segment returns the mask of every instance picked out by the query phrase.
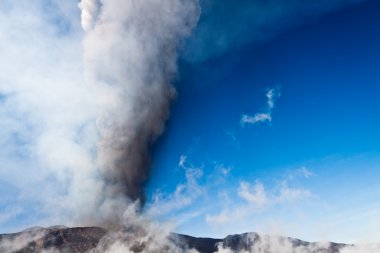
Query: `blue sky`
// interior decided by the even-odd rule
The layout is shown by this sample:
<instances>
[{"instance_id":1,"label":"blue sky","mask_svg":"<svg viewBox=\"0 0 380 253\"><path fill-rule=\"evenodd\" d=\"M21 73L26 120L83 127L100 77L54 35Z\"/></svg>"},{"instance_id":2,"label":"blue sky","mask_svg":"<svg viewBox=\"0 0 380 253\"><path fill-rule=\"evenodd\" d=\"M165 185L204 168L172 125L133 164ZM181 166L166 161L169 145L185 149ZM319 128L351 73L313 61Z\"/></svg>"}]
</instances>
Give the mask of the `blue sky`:
<instances>
[{"instance_id":1,"label":"blue sky","mask_svg":"<svg viewBox=\"0 0 380 253\"><path fill-rule=\"evenodd\" d=\"M353 6L344 8L291 28L264 42L253 42L202 63L181 63L178 96L173 106L167 130L154 151L154 165L151 179L148 183L148 192L151 197L158 188L165 192L172 192L178 184L185 181L184 170L177 165L181 155L186 156L189 167L202 169L203 173L198 184L209 184L219 172L220 165L230 169L227 177L210 189L206 196L198 197L184 209L201 212L179 226L179 232L208 236L222 236L229 231L242 232L258 228L272 233L270 226L279 227L279 231L310 240L325 239L344 241L365 240L362 235L366 230L377 233L367 240L374 240L379 235L373 221L380 218L378 201L380 189L377 183L380 178L379 156L380 102L380 43L379 16L380 4L376 1L369 1ZM281 182L286 181L288 186L307 191L310 195L293 201L270 205L256 213L254 206L245 224L212 224L206 220L207 215L221 213L224 209L242 208L237 204L241 200L236 194L242 181L255 185L258 179L270 191L277 191ZM282 94L275 102L271 121L248 124L242 127L240 120L243 114L253 115L266 110L268 89L278 87ZM227 191L232 203L218 198L218 193ZM303 168L310 172L311 176L288 176L297 173ZM275 224L262 227L262 218ZM327 227L334 219L338 224ZM306 228L300 224L309 224ZM207 210L200 210L207 205Z\"/></svg>"},{"instance_id":2,"label":"blue sky","mask_svg":"<svg viewBox=\"0 0 380 253\"><path fill-rule=\"evenodd\" d=\"M328 240L340 242L378 242L380 222L380 132L380 2L375 0L332 0L309 4L299 0L287 5L275 0L265 2L244 0L238 3L232 0L219 1L205 0L202 4L202 13L197 27L190 38L183 43L178 57L178 76L175 82L177 93L163 134L151 150L152 166L146 185L147 200L143 213L152 219L171 223L177 232L198 236L222 237L228 234L252 231L290 236L308 240ZM117 141L146 127L154 137L159 132L149 118L141 120L141 111L155 111L145 102L157 98L146 83L135 85L139 80L155 80L146 77L146 70L166 62L174 65L176 52L161 61L141 50L142 33L107 33L109 40L90 32L96 21L89 19L85 33L80 26L80 12L76 1L55 2L46 0L13 2L9 0L0 2L0 20L5 32L0 35L0 69L0 151L0 233L16 231L31 226L90 224L82 217L95 220L114 213L105 206L107 183L103 175L107 172L99 163L99 131ZM116 12L122 21L134 19L145 25L145 16L132 11L125 14L116 2L107 9L111 18ZM152 28L148 53L167 49L166 36ZM178 28L188 29L187 22L169 17L168 23L153 22L159 29ZM125 73L124 64L144 70ZM155 7L149 18L163 20ZM86 83L88 73L93 74L94 88ZM82 56L91 56L90 71ZM103 119L104 129L99 130L98 119ZM141 12L153 9L142 4ZM110 123L102 117L103 113L111 118ZM107 83L107 88L95 85ZM109 162L115 162L111 153ZM107 108L99 111L100 105Z\"/></svg>"}]
</instances>

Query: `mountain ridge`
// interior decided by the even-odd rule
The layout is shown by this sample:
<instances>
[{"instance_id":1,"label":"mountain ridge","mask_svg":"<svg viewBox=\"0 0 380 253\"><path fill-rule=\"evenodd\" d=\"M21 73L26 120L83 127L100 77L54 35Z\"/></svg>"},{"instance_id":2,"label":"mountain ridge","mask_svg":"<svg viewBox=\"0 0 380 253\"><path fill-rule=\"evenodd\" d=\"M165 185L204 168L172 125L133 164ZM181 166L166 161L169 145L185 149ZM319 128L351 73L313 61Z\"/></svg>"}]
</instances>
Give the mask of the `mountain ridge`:
<instances>
[{"instance_id":1,"label":"mountain ridge","mask_svg":"<svg viewBox=\"0 0 380 253\"><path fill-rule=\"evenodd\" d=\"M71 228L63 226L55 226L46 228L36 227L24 230L20 232L7 234L0 234L0 252L5 253L39 253L52 251L53 252L76 253L84 253L93 251L99 243L110 231L100 227L75 227ZM272 252L264 250L267 244L273 242L290 246L294 248L311 249L316 249L304 252L333 253L339 253L340 249L350 245L344 244L330 243L324 248L319 247L319 242L309 242L288 237L263 235L252 232L230 235L223 238L192 237L188 235L172 233L169 235L169 239L186 253L186 249L193 249L200 253L212 253L217 252L222 249L227 250L222 252ZM144 252L144 245L140 245L131 252Z\"/></svg>"}]
</instances>

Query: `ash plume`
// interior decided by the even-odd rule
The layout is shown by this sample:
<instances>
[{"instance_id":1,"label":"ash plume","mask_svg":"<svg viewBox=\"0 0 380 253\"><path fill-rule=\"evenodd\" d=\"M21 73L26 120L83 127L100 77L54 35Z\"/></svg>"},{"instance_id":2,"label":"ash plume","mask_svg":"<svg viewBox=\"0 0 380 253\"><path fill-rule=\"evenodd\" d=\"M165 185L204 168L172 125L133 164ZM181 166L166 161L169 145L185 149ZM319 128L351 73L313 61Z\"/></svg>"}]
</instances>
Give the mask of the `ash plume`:
<instances>
[{"instance_id":1,"label":"ash plume","mask_svg":"<svg viewBox=\"0 0 380 253\"><path fill-rule=\"evenodd\" d=\"M6 0L0 2L0 20L3 31L0 35L0 66L3 70L0 74L0 143L3 147L0 151L0 176L12 191L11 202L5 204L8 211L2 217L9 219L22 215L34 217L22 226L61 224L69 225L109 225L118 224L127 206L135 201L144 202L143 184L149 174L149 148L162 132L169 113L170 102L175 96L174 82L177 74L177 50L184 38L190 34L198 19L200 11L197 0L164 0L127 1L117 0L99 1L83 0L78 7L76 0L53 2L47 5L44 0L29 1L25 0L16 1Z\"/></svg>"},{"instance_id":2,"label":"ash plume","mask_svg":"<svg viewBox=\"0 0 380 253\"><path fill-rule=\"evenodd\" d=\"M172 0L160 1L156 0L134 1L107 0L101 2L101 6L95 7L85 1L81 2L82 10L82 26L87 31L84 41L84 58L86 81L96 87L98 114L96 123L99 136L97 147L97 164L104 178L103 201L100 209L113 210L121 206L121 210L126 207L122 203L137 200L144 201L143 185L149 174L149 147L163 131L165 121L168 117L170 103L175 95L175 90L172 84L177 72L177 49L183 38L189 35L199 17L199 8L197 0ZM100 10L98 17L91 17L92 27L88 23L88 13L93 13L94 8Z\"/></svg>"}]
</instances>

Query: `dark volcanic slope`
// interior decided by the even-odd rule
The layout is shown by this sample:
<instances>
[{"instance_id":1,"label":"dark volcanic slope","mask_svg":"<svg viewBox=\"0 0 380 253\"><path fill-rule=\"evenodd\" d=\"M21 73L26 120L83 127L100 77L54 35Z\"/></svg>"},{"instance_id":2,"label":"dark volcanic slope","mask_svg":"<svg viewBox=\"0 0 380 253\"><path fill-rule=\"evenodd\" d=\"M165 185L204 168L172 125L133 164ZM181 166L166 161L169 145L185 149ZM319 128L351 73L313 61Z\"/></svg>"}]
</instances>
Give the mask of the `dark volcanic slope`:
<instances>
[{"instance_id":1,"label":"dark volcanic slope","mask_svg":"<svg viewBox=\"0 0 380 253\"><path fill-rule=\"evenodd\" d=\"M97 227L74 228L58 227L46 228L48 229L40 228L32 229L17 233L0 235L0 253L6 253L10 252L19 253L38 253L44 250L55 249L60 251L58 252L73 253L86 252L96 247L99 241L106 233L105 229Z\"/></svg>"},{"instance_id":2,"label":"dark volcanic slope","mask_svg":"<svg viewBox=\"0 0 380 253\"><path fill-rule=\"evenodd\" d=\"M37 228L31 229L17 233L0 235L0 253L40 253L46 250L56 249L60 252L69 253L85 253L95 248L100 240L107 232L105 229L97 227L80 227L76 228L58 227L53 227L49 228ZM248 251L256 244L265 241L264 237L260 237L257 233L247 233L238 235L230 235L223 239L202 238L198 238L185 235L176 234L172 234L172 240L184 248L193 248L197 250L201 253L212 253L217 251L217 245L221 245L224 248L228 248L233 252ZM311 247L317 244L290 238L282 237L265 237L267 238L273 238L277 240L284 240L295 247ZM311 253L337 253L345 245L331 243L328 249L320 249L311 251Z\"/></svg>"},{"instance_id":3,"label":"dark volcanic slope","mask_svg":"<svg viewBox=\"0 0 380 253\"><path fill-rule=\"evenodd\" d=\"M193 248L197 250L202 253L212 253L216 251L217 249L217 245L218 243L222 243L223 241L222 239L204 238L198 238L186 235L176 234L174 236L187 245L188 248Z\"/></svg>"}]
</instances>

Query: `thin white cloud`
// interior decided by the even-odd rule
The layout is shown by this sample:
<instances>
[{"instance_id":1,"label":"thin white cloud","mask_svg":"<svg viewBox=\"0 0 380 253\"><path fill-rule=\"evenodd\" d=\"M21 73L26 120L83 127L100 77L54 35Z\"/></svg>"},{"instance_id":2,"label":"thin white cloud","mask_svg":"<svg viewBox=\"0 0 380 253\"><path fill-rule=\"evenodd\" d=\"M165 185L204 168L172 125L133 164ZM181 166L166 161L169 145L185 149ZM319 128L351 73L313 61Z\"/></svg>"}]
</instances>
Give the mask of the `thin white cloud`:
<instances>
[{"instance_id":1,"label":"thin white cloud","mask_svg":"<svg viewBox=\"0 0 380 253\"><path fill-rule=\"evenodd\" d=\"M247 220L252 220L255 216L279 206L284 206L307 199L311 198L313 195L310 190L298 187L289 186L289 184L286 180L282 181L275 185L269 191L261 181L257 180L254 184L245 181L241 181L236 191L238 199L235 199L224 206L215 214L207 214L205 217L206 222L212 227L221 227L228 226L233 223L236 225L242 223L247 224ZM240 198L243 202L239 201Z\"/></svg>"},{"instance_id":2,"label":"thin white cloud","mask_svg":"<svg viewBox=\"0 0 380 253\"><path fill-rule=\"evenodd\" d=\"M184 168L185 168L185 164L187 160L187 156L183 155L181 155L180 158L178 165L179 167Z\"/></svg>"},{"instance_id":3,"label":"thin white cloud","mask_svg":"<svg viewBox=\"0 0 380 253\"><path fill-rule=\"evenodd\" d=\"M239 196L243 199L259 208L268 205L271 201L266 192L264 186L261 182L257 181L253 186L246 182L241 182L238 191L238 196Z\"/></svg>"},{"instance_id":4,"label":"thin white cloud","mask_svg":"<svg viewBox=\"0 0 380 253\"><path fill-rule=\"evenodd\" d=\"M267 99L268 99L267 102L268 109L271 110L274 108L275 104L275 100L281 95L279 89L277 88L273 88L269 89L266 95Z\"/></svg>"},{"instance_id":5,"label":"thin white cloud","mask_svg":"<svg viewBox=\"0 0 380 253\"><path fill-rule=\"evenodd\" d=\"M312 195L310 191L305 189L299 188L293 188L289 187L286 181L281 182L278 187L281 188L277 194L270 194L266 191L264 186L262 182L256 181L254 185L252 185L244 181L240 183L237 193L239 197L258 208L262 208L266 206L295 201L304 199L309 197Z\"/></svg>"},{"instance_id":6,"label":"thin white cloud","mask_svg":"<svg viewBox=\"0 0 380 253\"><path fill-rule=\"evenodd\" d=\"M267 121L271 122L272 121L272 117L270 113L258 113L253 116L248 115L244 114L241 119L241 122L243 125L248 124L255 124L259 122L263 122Z\"/></svg>"},{"instance_id":7,"label":"thin white cloud","mask_svg":"<svg viewBox=\"0 0 380 253\"><path fill-rule=\"evenodd\" d=\"M6 222L10 219L15 217L21 213L22 212L22 208L17 206L7 206L0 214L0 225Z\"/></svg>"},{"instance_id":8,"label":"thin white cloud","mask_svg":"<svg viewBox=\"0 0 380 253\"><path fill-rule=\"evenodd\" d=\"M305 199L312 196L312 194L310 190L299 188L289 188L287 182L283 182L283 184L281 187L279 195L274 197L273 202L275 203L279 203L292 202L300 200Z\"/></svg>"},{"instance_id":9,"label":"thin white cloud","mask_svg":"<svg viewBox=\"0 0 380 253\"><path fill-rule=\"evenodd\" d=\"M219 173L224 177L228 177L232 169L232 167L230 166L226 166L223 164L217 164L215 167L215 168L217 172L218 173Z\"/></svg>"},{"instance_id":10,"label":"thin white cloud","mask_svg":"<svg viewBox=\"0 0 380 253\"><path fill-rule=\"evenodd\" d=\"M174 192L165 194L158 190L152 197L152 201L147 209L146 213L151 217L160 218L165 216L171 213L176 211L180 211L192 204L204 191L203 187L199 181L203 176L203 171L199 168L187 167L186 165L187 157L181 154L180 159L178 166L184 169L186 178L185 182L177 185Z\"/></svg>"},{"instance_id":11,"label":"thin white cloud","mask_svg":"<svg viewBox=\"0 0 380 253\"><path fill-rule=\"evenodd\" d=\"M179 211L186 207L190 205L200 196L203 191L202 187L198 182L203 174L202 170L198 169L186 169L186 180L184 183L178 184L174 192L169 194L164 194L159 191L155 193L153 197L153 202L149 206L147 212L149 216L156 217L162 217L175 211Z\"/></svg>"},{"instance_id":12,"label":"thin white cloud","mask_svg":"<svg viewBox=\"0 0 380 253\"><path fill-rule=\"evenodd\" d=\"M315 174L306 167L304 166L300 168L297 172L302 176L305 178L309 178L313 176L315 176L313 175Z\"/></svg>"},{"instance_id":13,"label":"thin white cloud","mask_svg":"<svg viewBox=\"0 0 380 253\"><path fill-rule=\"evenodd\" d=\"M225 224L229 222L231 218L230 213L223 211L216 215L211 215L207 214L205 218L207 223L210 224Z\"/></svg>"},{"instance_id":14,"label":"thin white cloud","mask_svg":"<svg viewBox=\"0 0 380 253\"><path fill-rule=\"evenodd\" d=\"M272 88L267 91L266 95L267 99L266 108L261 112L257 113L252 116L251 115L243 114L240 120L242 126L244 126L247 124L255 124L261 122L271 122L272 120L272 113L275 106L276 99L280 97L280 92L279 88Z\"/></svg>"}]
</instances>

